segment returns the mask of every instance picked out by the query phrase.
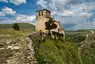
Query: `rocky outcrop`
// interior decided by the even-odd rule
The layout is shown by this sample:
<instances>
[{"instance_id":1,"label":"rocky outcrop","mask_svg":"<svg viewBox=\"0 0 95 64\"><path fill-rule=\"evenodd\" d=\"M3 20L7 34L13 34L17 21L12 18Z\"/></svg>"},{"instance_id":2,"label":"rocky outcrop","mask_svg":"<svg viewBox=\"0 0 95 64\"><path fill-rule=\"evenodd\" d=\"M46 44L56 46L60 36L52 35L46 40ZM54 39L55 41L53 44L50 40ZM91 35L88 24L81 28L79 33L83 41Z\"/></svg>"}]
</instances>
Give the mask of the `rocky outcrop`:
<instances>
[{"instance_id":1,"label":"rocky outcrop","mask_svg":"<svg viewBox=\"0 0 95 64\"><path fill-rule=\"evenodd\" d=\"M33 43L31 39L29 37L23 38L18 37L20 38L14 38L12 37L11 39L10 35L8 38L10 39L8 39L4 38L6 39L1 39L0 42L0 64L36 64L37 63L36 59L34 55L35 54L34 49Z\"/></svg>"},{"instance_id":2,"label":"rocky outcrop","mask_svg":"<svg viewBox=\"0 0 95 64\"><path fill-rule=\"evenodd\" d=\"M23 50L22 55L23 55L21 60L24 61L20 64L37 64L37 62L35 56L34 48L32 40L28 37L23 41Z\"/></svg>"},{"instance_id":3,"label":"rocky outcrop","mask_svg":"<svg viewBox=\"0 0 95 64\"><path fill-rule=\"evenodd\" d=\"M41 42L45 40L46 36L46 34L42 33L37 33L35 32L30 35L24 38L20 37L6 36L5 35L3 39L1 39L0 44L0 64L37 64L37 61L35 57L35 52L34 47L37 47Z\"/></svg>"}]
</instances>

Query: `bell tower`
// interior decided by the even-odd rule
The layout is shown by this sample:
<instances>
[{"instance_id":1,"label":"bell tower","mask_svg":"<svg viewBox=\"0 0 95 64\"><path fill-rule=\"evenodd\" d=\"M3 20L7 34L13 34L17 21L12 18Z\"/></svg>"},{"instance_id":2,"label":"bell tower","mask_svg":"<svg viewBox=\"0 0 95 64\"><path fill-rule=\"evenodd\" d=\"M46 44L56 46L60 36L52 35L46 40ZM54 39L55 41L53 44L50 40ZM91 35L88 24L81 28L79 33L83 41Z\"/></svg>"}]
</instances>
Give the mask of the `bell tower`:
<instances>
[{"instance_id":1,"label":"bell tower","mask_svg":"<svg viewBox=\"0 0 95 64\"><path fill-rule=\"evenodd\" d=\"M37 19L42 16L48 18L52 17L51 16L51 12L49 10L45 9L41 10L36 11L36 17Z\"/></svg>"},{"instance_id":2,"label":"bell tower","mask_svg":"<svg viewBox=\"0 0 95 64\"><path fill-rule=\"evenodd\" d=\"M50 17L51 19L51 12L49 10L45 9L41 10L36 11L36 31L38 31L43 30L41 31L46 32L45 27L45 21L46 23L49 19Z\"/></svg>"}]
</instances>

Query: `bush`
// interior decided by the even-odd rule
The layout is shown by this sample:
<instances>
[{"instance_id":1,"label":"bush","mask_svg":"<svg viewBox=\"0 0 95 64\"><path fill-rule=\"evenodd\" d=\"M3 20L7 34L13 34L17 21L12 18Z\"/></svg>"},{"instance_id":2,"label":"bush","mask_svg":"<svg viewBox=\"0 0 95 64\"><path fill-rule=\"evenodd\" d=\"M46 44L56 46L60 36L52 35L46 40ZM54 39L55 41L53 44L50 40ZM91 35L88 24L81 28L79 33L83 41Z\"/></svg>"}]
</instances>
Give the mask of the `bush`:
<instances>
[{"instance_id":1,"label":"bush","mask_svg":"<svg viewBox=\"0 0 95 64\"><path fill-rule=\"evenodd\" d=\"M17 31L21 30L19 29L19 25L16 23L15 22L12 28L15 30L19 30Z\"/></svg>"},{"instance_id":2,"label":"bush","mask_svg":"<svg viewBox=\"0 0 95 64\"><path fill-rule=\"evenodd\" d=\"M68 41L69 40L64 41L66 40L55 40L47 39L46 41L41 43L35 50L36 56L38 63L39 64L79 64L79 61L77 53L78 52L76 44L73 43Z\"/></svg>"}]
</instances>

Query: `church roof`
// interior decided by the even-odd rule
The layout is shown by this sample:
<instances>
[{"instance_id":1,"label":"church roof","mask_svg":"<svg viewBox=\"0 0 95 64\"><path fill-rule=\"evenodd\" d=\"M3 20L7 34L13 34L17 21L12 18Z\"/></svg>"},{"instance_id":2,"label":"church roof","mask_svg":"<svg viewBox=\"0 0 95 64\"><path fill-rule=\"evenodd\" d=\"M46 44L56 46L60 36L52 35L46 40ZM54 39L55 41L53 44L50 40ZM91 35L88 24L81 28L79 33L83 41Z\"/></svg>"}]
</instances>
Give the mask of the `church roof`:
<instances>
[{"instance_id":1,"label":"church roof","mask_svg":"<svg viewBox=\"0 0 95 64\"><path fill-rule=\"evenodd\" d=\"M46 9L42 9L42 10L35 11L37 12L46 10L47 11L50 13L52 13L50 11Z\"/></svg>"}]
</instances>

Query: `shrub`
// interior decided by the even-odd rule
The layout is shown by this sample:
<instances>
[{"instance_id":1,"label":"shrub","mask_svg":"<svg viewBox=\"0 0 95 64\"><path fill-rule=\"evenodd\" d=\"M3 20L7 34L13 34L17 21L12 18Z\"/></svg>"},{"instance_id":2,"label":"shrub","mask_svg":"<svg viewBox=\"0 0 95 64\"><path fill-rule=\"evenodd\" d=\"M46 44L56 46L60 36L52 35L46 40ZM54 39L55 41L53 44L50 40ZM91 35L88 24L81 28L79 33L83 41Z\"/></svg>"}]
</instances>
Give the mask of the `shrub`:
<instances>
[{"instance_id":1,"label":"shrub","mask_svg":"<svg viewBox=\"0 0 95 64\"><path fill-rule=\"evenodd\" d=\"M16 23L15 22L12 28L15 30L18 30L19 32L20 29L18 24Z\"/></svg>"},{"instance_id":2,"label":"shrub","mask_svg":"<svg viewBox=\"0 0 95 64\"><path fill-rule=\"evenodd\" d=\"M48 30L48 35L51 36L51 31L50 33L51 29L56 29L57 27L58 26L54 23L55 21L55 19L54 21L51 17L48 22L45 23L46 28L44 29Z\"/></svg>"}]
</instances>

